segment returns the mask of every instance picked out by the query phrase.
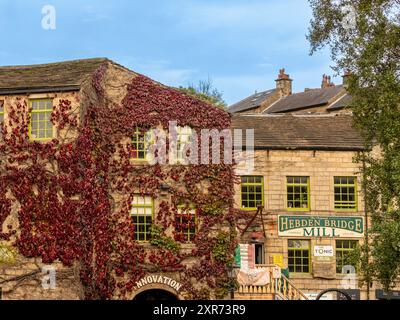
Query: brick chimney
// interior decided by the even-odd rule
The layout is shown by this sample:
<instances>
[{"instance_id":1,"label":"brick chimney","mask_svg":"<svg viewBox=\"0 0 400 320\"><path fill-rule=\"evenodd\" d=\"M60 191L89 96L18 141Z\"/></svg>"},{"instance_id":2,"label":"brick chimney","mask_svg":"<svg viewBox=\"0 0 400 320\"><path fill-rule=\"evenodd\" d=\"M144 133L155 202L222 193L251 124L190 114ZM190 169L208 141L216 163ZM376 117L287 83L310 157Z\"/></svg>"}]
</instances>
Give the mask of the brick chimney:
<instances>
[{"instance_id":1,"label":"brick chimney","mask_svg":"<svg viewBox=\"0 0 400 320\"><path fill-rule=\"evenodd\" d=\"M326 88L330 87L335 86L335 84L331 82L331 77L324 74L323 77L322 81L321 88Z\"/></svg>"},{"instance_id":2,"label":"brick chimney","mask_svg":"<svg viewBox=\"0 0 400 320\"><path fill-rule=\"evenodd\" d=\"M284 97L288 96L292 94L292 81L294 80L290 79L290 78L288 74L285 74L285 69L280 69L278 77L278 79L274 81L276 81L276 88L278 91L280 95L280 97Z\"/></svg>"}]
</instances>

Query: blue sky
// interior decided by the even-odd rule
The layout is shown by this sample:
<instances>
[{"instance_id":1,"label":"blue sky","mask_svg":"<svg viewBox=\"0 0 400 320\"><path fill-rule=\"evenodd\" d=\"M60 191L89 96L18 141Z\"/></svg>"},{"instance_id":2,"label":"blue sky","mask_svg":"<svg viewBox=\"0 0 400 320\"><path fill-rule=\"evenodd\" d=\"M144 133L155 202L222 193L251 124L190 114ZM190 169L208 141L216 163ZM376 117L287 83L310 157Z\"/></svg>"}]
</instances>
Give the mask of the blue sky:
<instances>
[{"instance_id":1,"label":"blue sky","mask_svg":"<svg viewBox=\"0 0 400 320\"><path fill-rule=\"evenodd\" d=\"M176 86L194 83L209 76L229 104L237 101L253 93L274 87L278 70L284 66L294 81L294 91L302 91L306 87L319 87L324 73L332 74L329 54L325 51L309 57L309 44L305 37L311 16L311 11L306 0L150 0L146 1L122 0L0 0L0 65L32 64L91 57L106 57L168 85ZM43 16L41 10L44 5L53 5L56 10L56 30L44 30L41 25Z\"/></svg>"}]
</instances>

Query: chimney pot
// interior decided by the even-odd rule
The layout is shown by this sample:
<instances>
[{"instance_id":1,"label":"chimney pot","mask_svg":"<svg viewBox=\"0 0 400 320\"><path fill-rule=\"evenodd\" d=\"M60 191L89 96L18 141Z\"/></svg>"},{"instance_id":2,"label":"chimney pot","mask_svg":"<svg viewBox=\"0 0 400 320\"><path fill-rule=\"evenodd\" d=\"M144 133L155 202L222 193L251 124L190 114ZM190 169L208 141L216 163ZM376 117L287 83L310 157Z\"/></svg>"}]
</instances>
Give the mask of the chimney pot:
<instances>
[{"instance_id":1,"label":"chimney pot","mask_svg":"<svg viewBox=\"0 0 400 320\"><path fill-rule=\"evenodd\" d=\"M331 77L325 74L323 74L322 79L321 88L326 88L331 87L336 85L332 82L331 81Z\"/></svg>"}]
</instances>

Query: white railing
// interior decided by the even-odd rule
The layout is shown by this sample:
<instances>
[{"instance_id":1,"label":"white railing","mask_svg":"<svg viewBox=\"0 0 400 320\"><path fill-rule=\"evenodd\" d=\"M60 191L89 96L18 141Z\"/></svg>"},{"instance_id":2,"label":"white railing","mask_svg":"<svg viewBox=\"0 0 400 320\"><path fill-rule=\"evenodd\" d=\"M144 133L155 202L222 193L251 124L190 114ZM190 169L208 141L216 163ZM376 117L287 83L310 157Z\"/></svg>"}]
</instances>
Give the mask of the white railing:
<instances>
[{"instance_id":1,"label":"white railing","mask_svg":"<svg viewBox=\"0 0 400 320\"><path fill-rule=\"evenodd\" d=\"M271 294L275 299L280 300L308 300L307 296L305 296L303 292L295 287L291 281L285 276L281 274L279 278L273 278L274 272L273 273L274 268L280 268L275 265L257 265L257 268L261 268L266 269L270 276L271 281L266 285L239 285L237 292L240 294L252 294L256 295Z\"/></svg>"}]
</instances>

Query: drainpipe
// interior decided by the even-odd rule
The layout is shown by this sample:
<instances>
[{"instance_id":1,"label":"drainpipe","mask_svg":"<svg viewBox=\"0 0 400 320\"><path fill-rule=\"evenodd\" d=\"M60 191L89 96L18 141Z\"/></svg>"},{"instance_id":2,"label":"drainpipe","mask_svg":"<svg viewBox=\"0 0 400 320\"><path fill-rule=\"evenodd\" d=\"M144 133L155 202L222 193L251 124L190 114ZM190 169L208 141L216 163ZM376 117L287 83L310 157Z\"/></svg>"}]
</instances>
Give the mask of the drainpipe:
<instances>
[{"instance_id":1,"label":"drainpipe","mask_svg":"<svg viewBox=\"0 0 400 320\"><path fill-rule=\"evenodd\" d=\"M364 203L364 207L365 227L365 237L366 251L366 255L367 263L369 263L369 232L368 215L367 211L368 207L367 202L367 193L365 171L366 173L366 166L365 159L363 156L363 179L364 179L363 183ZM369 270L367 272L367 300L370 300L370 283L371 285Z\"/></svg>"}]
</instances>

